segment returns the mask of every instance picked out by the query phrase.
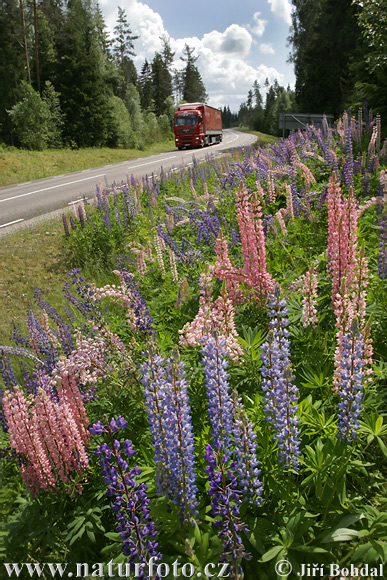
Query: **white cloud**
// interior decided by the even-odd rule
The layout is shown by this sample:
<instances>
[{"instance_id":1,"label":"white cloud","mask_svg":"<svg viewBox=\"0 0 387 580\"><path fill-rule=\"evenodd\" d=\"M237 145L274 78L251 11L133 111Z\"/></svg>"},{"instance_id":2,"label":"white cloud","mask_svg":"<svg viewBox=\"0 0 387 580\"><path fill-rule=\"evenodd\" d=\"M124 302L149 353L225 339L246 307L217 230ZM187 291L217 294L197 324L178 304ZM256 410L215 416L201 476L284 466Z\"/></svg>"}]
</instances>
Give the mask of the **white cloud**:
<instances>
[{"instance_id":1,"label":"white cloud","mask_svg":"<svg viewBox=\"0 0 387 580\"><path fill-rule=\"evenodd\" d=\"M275 51L271 43L261 43L259 49L260 47L260 52L264 54L275 54Z\"/></svg>"},{"instance_id":2,"label":"white cloud","mask_svg":"<svg viewBox=\"0 0 387 580\"><path fill-rule=\"evenodd\" d=\"M244 28L236 24L232 24L222 33L215 30L209 33L204 34L201 42L204 47L209 49L216 53L223 53L228 55L231 57L244 58L249 54L252 42L252 38L249 32Z\"/></svg>"},{"instance_id":3,"label":"white cloud","mask_svg":"<svg viewBox=\"0 0 387 580\"><path fill-rule=\"evenodd\" d=\"M133 34L140 37L134 41L135 51L137 56L134 59L135 64L141 66L145 59L152 60L155 52L160 50L162 46L160 38L163 34L167 34L160 14L152 10L148 5L136 0L121 0L119 4L126 12L128 22ZM107 26L111 33L112 38L114 29L117 22L118 11L117 6L109 0L100 0L100 5L104 14Z\"/></svg>"},{"instance_id":4,"label":"white cloud","mask_svg":"<svg viewBox=\"0 0 387 580\"><path fill-rule=\"evenodd\" d=\"M271 6L271 10L276 17L284 19L287 24L291 25L292 22L291 17L292 8L291 4L289 0L267 0Z\"/></svg>"},{"instance_id":5,"label":"white cloud","mask_svg":"<svg viewBox=\"0 0 387 580\"><path fill-rule=\"evenodd\" d=\"M260 12L256 12L253 16L253 25L248 25L248 29L254 34L259 37L263 35L264 32L266 27L267 21L260 18Z\"/></svg>"},{"instance_id":6,"label":"white cloud","mask_svg":"<svg viewBox=\"0 0 387 580\"><path fill-rule=\"evenodd\" d=\"M262 87L266 78L272 83L276 77L280 85L285 79L275 68L264 65L254 66L245 61L249 58L253 41L252 34L260 37L263 33L267 22L259 18L260 13L256 12L253 18L255 24L246 28L236 24L231 24L223 32L216 30L204 34L202 38L195 36L175 39L170 37L171 47L175 54L174 68L181 70L186 65L180 60L185 44L195 49L194 55L198 56L197 65L209 97L209 104L218 107L229 105L232 111L237 111L241 102L246 100L248 91L256 79ZM137 0L120 0L120 5L126 12L129 24L133 34L140 36L134 43L136 55L134 61L139 71L145 59L152 60L156 51L160 50L162 46L160 37L164 35L169 36L165 28L161 16L147 5ZM107 26L113 37L113 30L117 20L117 8L113 6L111 0L99 0Z\"/></svg>"}]
</instances>

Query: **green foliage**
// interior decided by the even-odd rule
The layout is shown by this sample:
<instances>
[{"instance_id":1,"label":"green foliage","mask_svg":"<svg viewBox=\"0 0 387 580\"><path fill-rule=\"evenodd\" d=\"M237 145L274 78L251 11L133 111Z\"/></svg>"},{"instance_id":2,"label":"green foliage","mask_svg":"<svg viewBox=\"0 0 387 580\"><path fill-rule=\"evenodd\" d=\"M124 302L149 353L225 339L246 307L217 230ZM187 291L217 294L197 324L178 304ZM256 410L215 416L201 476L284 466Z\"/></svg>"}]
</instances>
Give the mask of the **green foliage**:
<instances>
[{"instance_id":1,"label":"green foliage","mask_svg":"<svg viewBox=\"0 0 387 580\"><path fill-rule=\"evenodd\" d=\"M50 131L50 124L52 127L53 121L49 105L27 82L23 82L21 88L22 100L11 108L9 113L14 129L14 133L21 146L28 149L42 150L46 148L49 141Z\"/></svg>"},{"instance_id":2,"label":"green foliage","mask_svg":"<svg viewBox=\"0 0 387 580\"><path fill-rule=\"evenodd\" d=\"M185 102L206 102L208 97L199 71L194 62L199 58L194 56L194 49L187 44L186 43L183 52L184 56L180 58L186 63L185 68L182 73L182 97Z\"/></svg>"},{"instance_id":3,"label":"green foliage","mask_svg":"<svg viewBox=\"0 0 387 580\"><path fill-rule=\"evenodd\" d=\"M128 109L127 109L123 100L116 96L111 96L109 99L109 106L111 113L111 126L110 133L111 145L121 148L131 148L134 144L132 125Z\"/></svg>"},{"instance_id":4,"label":"green foliage","mask_svg":"<svg viewBox=\"0 0 387 580\"><path fill-rule=\"evenodd\" d=\"M328 178L324 165L314 172L318 182L310 187L310 203L303 214L288 222L285 233L276 226L266 230L267 268L286 293L292 365L299 394L298 418L301 437L300 472L282 470L277 460L278 449L270 423L265 419L260 368L262 343L267 339L268 315L266 308L255 304L238 305L235 322L244 356L238 365L230 362L228 369L230 386L238 391L257 435L264 503L259 506L243 505L241 515L250 531L242 538L253 559L243 564L246 580L279 578L276 567L281 560L289 560L294 574L301 573L303 564L326 566L333 562L376 565L385 561L387 524L386 489L387 426L384 415L386 396L386 281L377 279L376 251L378 240L374 208L361 214L359 235L370 258L369 313L374 314L371 328L375 351L374 378L365 388L358 440L348 446L337 437L338 396L332 389L335 328L326 263L327 223L326 205L320 209L317 202ZM200 167L194 162L197 200L193 200L187 172L158 182L160 191L152 197L150 214L146 184L135 183L141 210L125 229L113 218L115 208L122 217L123 197L109 195L111 226L107 228L98 210L86 205L89 216L83 227L77 219L67 241L68 265L79 266L100 285L118 282L111 272L119 255L124 256L150 311L156 331L152 344L163 355L168 355L179 340L179 330L197 314L199 301L198 274L203 271L205 261L215 262L214 246L200 237L192 222L183 220L192 207L206 210L204 179L209 192L214 197L223 230L231 241L231 231L238 228L235 213L236 186L226 179L226 160L216 160ZM129 421L125 434L138 450L136 461L143 470L139 480L147 483L152 517L159 532L157 541L166 563L192 562L203 575L206 562L217 563L222 549L208 501L203 451L210 438L205 382L199 347L180 347L180 354L186 365L197 461L198 525L187 528L179 520L176 506L156 496L155 469L139 370L149 344L127 323L125 308L105 298L98 323L116 333L129 350L134 364L125 368L117 354L107 353L110 374L98 384L98 399L86 404L90 421L121 414ZM27 497L15 466L2 459L3 475L0 497L0 511L5 521L0 528L0 554L6 554L10 561L26 561L26 555L35 560L76 562L85 560L124 562L121 537L115 532L115 520L94 453L95 441L89 446L91 464L82 495L72 498L62 490L33 499ZM172 239L186 250L195 250L192 263L177 261L178 275L190 281L183 296L170 271L167 251L163 251L166 273L161 272L152 247L157 220L165 221L164 201L182 214L173 220ZM304 329L302 321L302 296L297 282L314 262L319 284L318 325ZM150 111L142 118L138 91L131 85L127 94L138 122L146 122L160 131L163 123ZM143 274L136 267L136 251L150 241L153 253ZM265 203L264 215L273 215L286 204L283 183L279 184L275 203ZM229 247L233 263L241 264L240 243ZM246 185L254 192L256 187L256 171L246 175ZM228 167L248 161L245 154L227 159ZM295 173L298 188L304 186L303 175ZM376 194L377 180L373 179L369 196ZM117 110L124 114L123 102L116 99ZM218 281L212 294L215 300L221 288ZM360 178L355 183L362 203Z\"/></svg>"}]
</instances>

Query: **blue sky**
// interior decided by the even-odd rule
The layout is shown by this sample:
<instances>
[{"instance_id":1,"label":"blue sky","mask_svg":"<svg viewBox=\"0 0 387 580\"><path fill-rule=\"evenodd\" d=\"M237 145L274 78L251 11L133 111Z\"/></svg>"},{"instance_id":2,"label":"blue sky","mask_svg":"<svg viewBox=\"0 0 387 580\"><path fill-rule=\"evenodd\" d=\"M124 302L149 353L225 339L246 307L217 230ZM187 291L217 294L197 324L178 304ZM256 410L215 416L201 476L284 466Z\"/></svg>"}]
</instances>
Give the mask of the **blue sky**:
<instances>
[{"instance_id":1,"label":"blue sky","mask_svg":"<svg viewBox=\"0 0 387 580\"><path fill-rule=\"evenodd\" d=\"M290 48L286 46L289 31L291 8L291 0L205 0L196 0L190 3L173 0L150 0L142 2L138 0L99 0L109 30L113 31L116 22L118 5L125 10L133 33L138 35L139 39L135 41L135 64L139 70L145 59L152 60L154 53L161 48L160 36L167 35L170 39L171 46L175 53L174 68L180 68L185 65L179 60L186 42L195 49L195 53L198 57L197 64L209 96L209 104L217 107L230 106L231 110L237 112L241 102L245 101L248 91L256 80L263 86L266 77L272 83L276 77L281 85L294 85L294 75L293 66L287 63Z\"/></svg>"}]
</instances>

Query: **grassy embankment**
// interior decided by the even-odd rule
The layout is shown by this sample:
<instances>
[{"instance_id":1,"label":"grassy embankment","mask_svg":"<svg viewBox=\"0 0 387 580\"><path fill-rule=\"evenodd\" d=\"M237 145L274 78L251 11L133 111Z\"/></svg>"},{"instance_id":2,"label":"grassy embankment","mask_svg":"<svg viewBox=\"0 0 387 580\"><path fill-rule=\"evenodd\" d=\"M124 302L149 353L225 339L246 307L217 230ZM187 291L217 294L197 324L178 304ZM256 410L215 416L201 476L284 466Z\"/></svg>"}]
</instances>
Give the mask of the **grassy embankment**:
<instances>
[{"instance_id":1,"label":"grassy embankment","mask_svg":"<svg viewBox=\"0 0 387 580\"><path fill-rule=\"evenodd\" d=\"M103 148L99 149L91 148L76 150L67 149L57 150L34 151L20 150L13 148L0 149L0 187L61 174L73 171L78 171L91 168L130 160L175 149L174 140L171 140L156 144L142 151L135 149L128 150Z\"/></svg>"},{"instance_id":2,"label":"grassy embankment","mask_svg":"<svg viewBox=\"0 0 387 580\"><path fill-rule=\"evenodd\" d=\"M271 135L252 130L247 127L238 127L237 130L255 135L258 139L258 143L262 145L268 144L272 144L278 141L279 137L278 137Z\"/></svg>"},{"instance_id":3,"label":"grassy embankment","mask_svg":"<svg viewBox=\"0 0 387 580\"><path fill-rule=\"evenodd\" d=\"M61 220L57 219L47 221L3 235L0 239L0 344L10 344L9 337L14 323L24 329L27 309L33 302L33 295L36 288L42 289L45 298L54 306L60 310L67 302L63 296L62 289L64 282L69 280L67 273L69 268L66 262L66 251ZM88 168L104 164L123 161L170 150L175 146L172 141L156 145L144 151L133 150L87 149L76 151L66 150L34 152L15 150L0 150L0 186ZM275 141L276 137L246 130L257 135L259 143L270 143Z\"/></svg>"}]
</instances>

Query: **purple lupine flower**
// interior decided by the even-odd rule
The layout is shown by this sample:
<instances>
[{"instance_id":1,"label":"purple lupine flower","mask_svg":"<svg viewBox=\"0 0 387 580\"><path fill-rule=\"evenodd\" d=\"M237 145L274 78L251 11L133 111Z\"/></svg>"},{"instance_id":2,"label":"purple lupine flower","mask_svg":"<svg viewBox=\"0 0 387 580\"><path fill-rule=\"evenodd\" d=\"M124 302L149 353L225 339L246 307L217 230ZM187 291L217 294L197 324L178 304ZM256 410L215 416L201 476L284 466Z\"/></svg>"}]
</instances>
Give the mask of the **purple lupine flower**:
<instances>
[{"instance_id":1,"label":"purple lupine flower","mask_svg":"<svg viewBox=\"0 0 387 580\"><path fill-rule=\"evenodd\" d=\"M299 215L299 205L300 207L299 198L296 182L295 179L295 171L293 167L292 169L289 173L289 179L291 190L293 209L294 215L297 216Z\"/></svg>"},{"instance_id":2,"label":"purple lupine flower","mask_svg":"<svg viewBox=\"0 0 387 580\"><path fill-rule=\"evenodd\" d=\"M342 339L341 374L341 379L339 391L340 399L338 417L338 435L342 440L346 440L350 443L357 439L357 433L359 426L359 416L362 410L363 382L364 373L363 368L364 364L363 357L365 346L363 336L358 327L358 323L355 318L352 323L350 331L345 334Z\"/></svg>"},{"instance_id":3,"label":"purple lupine flower","mask_svg":"<svg viewBox=\"0 0 387 580\"><path fill-rule=\"evenodd\" d=\"M168 389L163 411L163 422L166 436L165 444L170 472L170 488L172 501L180 507L180 513L185 521L191 520L192 515L197 515L196 508L197 504L196 497L197 492L195 466L195 454L193 432L190 408L188 396L188 385L186 380L184 363L178 359L178 354L174 352L167 362Z\"/></svg>"},{"instance_id":4,"label":"purple lupine flower","mask_svg":"<svg viewBox=\"0 0 387 580\"><path fill-rule=\"evenodd\" d=\"M18 383L15 375L13 371L9 357L4 351L2 347L0 347L0 374L2 377L5 386L8 390L12 390Z\"/></svg>"},{"instance_id":5,"label":"purple lupine flower","mask_svg":"<svg viewBox=\"0 0 387 580\"><path fill-rule=\"evenodd\" d=\"M346 131L345 136L346 154L346 158L343 165L343 169L347 188L349 190L351 187L354 192L355 190L353 178L353 156L352 137L352 133L351 126L350 123Z\"/></svg>"},{"instance_id":6,"label":"purple lupine flower","mask_svg":"<svg viewBox=\"0 0 387 580\"><path fill-rule=\"evenodd\" d=\"M117 190L114 190L113 195L113 200L114 212L116 223L119 228L121 228L122 225L121 218L118 206L118 197Z\"/></svg>"},{"instance_id":7,"label":"purple lupine flower","mask_svg":"<svg viewBox=\"0 0 387 580\"><path fill-rule=\"evenodd\" d=\"M79 205L78 204L77 211L80 223L82 230L85 226L85 211L83 206Z\"/></svg>"},{"instance_id":8,"label":"purple lupine flower","mask_svg":"<svg viewBox=\"0 0 387 580\"><path fill-rule=\"evenodd\" d=\"M126 285L130 290L133 299L130 306L135 315L135 322L138 329L141 332L146 336L150 337L155 335L155 331L148 307L135 281L133 274L127 270L127 268L122 264L120 258L117 263L121 264L119 273Z\"/></svg>"},{"instance_id":9,"label":"purple lupine flower","mask_svg":"<svg viewBox=\"0 0 387 580\"><path fill-rule=\"evenodd\" d=\"M70 235L69 228L67 220L66 214L62 214L62 218L65 235L67 237L71 236Z\"/></svg>"},{"instance_id":10,"label":"purple lupine flower","mask_svg":"<svg viewBox=\"0 0 387 580\"><path fill-rule=\"evenodd\" d=\"M257 444L253 424L249 420L243 407L241 401L236 392L233 393L234 407L234 433L235 451L237 467L237 477L243 496L247 499L249 503L258 505L263 502L261 496L263 491L262 484L259 479L260 471L256 453Z\"/></svg>"},{"instance_id":11,"label":"purple lupine flower","mask_svg":"<svg viewBox=\"0 0 387 580\"><path fill-rule=\"evenodd\" d=\"M378 249L378 274L379 278L383 280L387 278L387 212L382 214L380 222L379 238Z\"/></svg>"},{"instance_id":12,"label":"purple lupine flower","mask_svg":"<svg viewBox=\"0 0 387 580\"><path fill-rule=\"evenodd\" d=\"M105 431L109 436L109 444L105 443L98 445L94 454L102 459L98 462L102 468L101 472L108 487L106 494L114 499L112 509L116 514L116 531L120 533L123 543L122 548L123 554L129 558L130 569L144 578L148 578L143 568L149 568L150 561L161 561L162 555L157 551L158 545L156 539L157 533L154 522L150 521L149 502L147 495L147 485L143 483L137 483L137 478L143 471L138 467L129 468L128 463L120 454L121 442L113 437L113 431L118 427L123 428L126 423L122 418L113 419L109 423L105 417L106 422L103 426L99 421L90 429L93 434L101 434ZM136 454L131 441L127 440L123 443L122 452L130 459ZM143 567L135 566L137 562L146 566ZM158 580L158 576L154 575L151 579ZM104 429L101 433L101 424Z\"/></svg>"},{"instance_id":13,"label":"purple lupine flower","mask_svg":"<svg viewBox=\"0 0 387 580\"><path fill-rule=\"evenodd\" d=\"M159 236L163 238L164 242L168 245L175 254L182 262L194 264L192 259L191 256L185 254L174 240L165 232L160 223L158 226L158 232Z\"/></svg>"},{"instance_id":14,"label":"purple lupine flower","mask_svg":"<svg viewBox=\"0 0 387 580\"><path fill-rule=\"evenodd\" d=\"M226 342L224 337L211 336L206 341L201 351L203 358L204 369L208 403L208 411L211 424L211 433L215 446L221 446L226 454L230 454L231 450L233 427L233 404L229 389L228 379L229 375L226 370L228 366L228 362L226 358Z\"/></svg>"},{"instance_id":15,"label":"purple lupine flower","mask_svg":"<svg viewBox=\"0 0 387 580\"><path fill-rule=\"evenodd\" d=\"M180 514L184 522L188 522L193 516L197 515L195 459L194 443L190 410L188 398L188 388L183 364L174 353L166 362L168 368L164 368L165 361L160 357L151 354L147 363L143 364L141 368L143 375L142 381L148 417L148 421L152 435L152 443L155 451L156 479L159 495L167 495L171 501L179 507Z\"/></svg>"},{"instance_id":16,"label":"purple lupine flower","mask_svg":"<svg viewBox=\"0 0 387 580\"><path fill-rule=\"evenodd\" d=\"M165 444L166 436L163 418L163 414L164 402L167 396L167 384L166 371L164 367L164 360L160 355L155 355L151 352L149 355L148 362L144 362L140 368L140 370L143 376L141 380L148 418L148 424L150 429L152 445L154 450L154 458L156 466L156 483L159 497L167 494L169 475L169 469Z\"/></svg>"},{"instance_id":17,"label":"purple lupine flower","mask_svg":"<svg viewBox=\"0 0 387 580\"><path fill-rule=\"evenodd\" d=\"M298 410L297 404L298 398L298 388L291 382L295 379L291 371L289 342L288 338L289 334L286 328L289 323L287 316L288 311L286 301L280 297L280 292L277 286L269 301L270 330L267 341L261 346L261 354L262 366L260 370L262 377L262 389L265 394L264 398L266 419L273 424L275 431L273 438L277 441L280 461L284 463L284 467L291 466L298 471L299 439L298 418L296 414Z\"/></svg>"},{"instance_id":18,"label":"purple lupine flower","mask_svg":"<svg viewBox=\"0 0 387 580\"><path fill-rule=\"evenodd\" d=\"M223 544L223 551L220 557L220 561L232 560L232 567L230 571L230 577L235 579L240 578L240 567L239 563L241 559L250 559L251 555L246 550L241 537L241 532L248 533L249 529L240 517L239 509L242 499L242 493L238 488L238 482L234 472L237 466L235 461L231 461L224 452L223 448L218 446L214 448L208 444L205 449L204 459L208 462L204 470L210 485L208 493L211 498L212 514L215 518L214 526L220 529L218 536Z\"/></svg>"}]
</instances>

